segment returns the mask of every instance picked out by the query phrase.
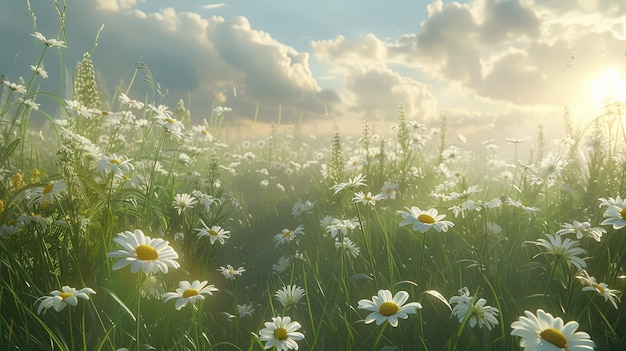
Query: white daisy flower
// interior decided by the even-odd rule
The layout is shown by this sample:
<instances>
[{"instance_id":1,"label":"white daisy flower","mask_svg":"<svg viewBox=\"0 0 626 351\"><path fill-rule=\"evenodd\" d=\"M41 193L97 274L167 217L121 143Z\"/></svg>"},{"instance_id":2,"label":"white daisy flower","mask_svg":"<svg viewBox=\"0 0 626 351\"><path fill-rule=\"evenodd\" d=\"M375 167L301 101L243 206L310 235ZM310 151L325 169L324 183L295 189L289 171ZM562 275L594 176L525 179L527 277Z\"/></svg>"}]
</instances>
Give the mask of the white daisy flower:
<instances>
[{"instance_id":1,"label":"white daisy flower","mask_svg":"<svg viewBox=\"0 0 626 351\"><path fill-rule=\"evenodd\" d=\"M179 263L175 261L178 257L178 255L168 242L162 239L158 238L153 239L145 235L139 228L133 232L127 231L118 234L118 237L113 239L122 249L108 253L107 256L114 258L122 258L113 265L112 270L120 269L129 265L132 273L136 273L140 270L147 274L160 272L167 273L169 268L176 269L180 267Z\"/></svg>"},{"instance_id":2,"label":"white daisy flower","mask_svg":"<svg viewBox=\"0 0 626 351\"><path fill-rule=\"evenodd\" d=\"M264 348L269 349L275 347L277 351L281 351L298 350L298 345L296 341L304 339L304 335L303 333L296 331L302 327L298 322L294 321L293 322L289 316L282 317L274 317L271 322L264 322L265 327L259 331L259 340L266 342Z\"/></svg>"},{"instance_id":3,"label":"white daisy flower","mask_svg":"<svg viewBox=\"0 0 626 351\"><path fill-rule=\"evenodd\" d=\"M203 300L205 295L210 295L214 292L219 290L212 285L208 285L206 280L201 282L196 280L191 283L187 281L179 281L179 288L174 292L168 292L163 295L164 303L172 299L177 299L175 305L176 310L179 310L186 306L188 302L194 305L197 300Z\"/></svg>"},{"instance_id":4,"label":"white daisy flower","mask_svg":"<svg viewBox=\"0 0 626 351\"><path fill-rule=\"evenodd\" d=\"M569 321L566 325L560 317L555 318L549 313L544 312L542 309L538 309L536 315L529 311L524 312L525 316L521 316L518 321L513 322L511 326L513 330L510 335L521 337L520 341L520 345L524 350L533 351L555 351L559 350L576 351L587 351L595 349L595 344L587 333L582 331L576 331L579 325L577 321Z\"/></svg>"},{"instance_id":5,"label":"white daisy flower","mask_svg":"<svg viewBox=\"0 0 626 351\"><path fill-rule=\"evenodd\" d=\"M370 311L372 312L365 318L364 322L368 324L375 321L378 326L387 320L391 326L396 327L398 324L398 318L407 319L409 314L416 314L418 309L422 308L421 304L417 302L412 302L405 305L405 303L410 295L404 291L399 291L394 297L389 290L379 290L377 296L373 296L371 300L363 299L358 302L358 308Z\"/></svg>"},{"instance_id":6,"label":"white daisy flower","mask_svg":"<svg viewBox=\"0 0 626 351\"><path fill-rule=\"evenodd\" d=\"M46 311L48 308L52 307L58 312L62 311L67 305L77 306L79 298L85 300L89 300L89 294L97 294L93 289L87 287L77 291L75 288L71 288L68 286L63 286L61 291L57 290L52 291L49 296L45 296L39 299L40 303L38 309L38 314L41 314L42 311Z\"/></svg>"}]
</instances>

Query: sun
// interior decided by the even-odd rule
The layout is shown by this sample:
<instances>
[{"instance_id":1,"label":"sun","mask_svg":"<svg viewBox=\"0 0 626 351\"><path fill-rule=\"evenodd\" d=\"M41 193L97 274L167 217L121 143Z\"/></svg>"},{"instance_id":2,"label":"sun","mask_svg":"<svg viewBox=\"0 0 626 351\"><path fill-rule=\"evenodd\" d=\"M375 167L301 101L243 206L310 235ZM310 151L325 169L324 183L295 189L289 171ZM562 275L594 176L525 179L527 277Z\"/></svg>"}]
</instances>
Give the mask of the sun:
<instances>
[{"instance_id":1,"label":"sun","mask_svg":"<svg viewBox=\"0 0 626 351\"><path fill-rule=\"evenodd\" d=\"M621 76L619 71L612 68L606 70L597 78L591 83L591 98L594 108L601 109L610 104L626 101L626 80Z\"/></svg>"}]
</instances>

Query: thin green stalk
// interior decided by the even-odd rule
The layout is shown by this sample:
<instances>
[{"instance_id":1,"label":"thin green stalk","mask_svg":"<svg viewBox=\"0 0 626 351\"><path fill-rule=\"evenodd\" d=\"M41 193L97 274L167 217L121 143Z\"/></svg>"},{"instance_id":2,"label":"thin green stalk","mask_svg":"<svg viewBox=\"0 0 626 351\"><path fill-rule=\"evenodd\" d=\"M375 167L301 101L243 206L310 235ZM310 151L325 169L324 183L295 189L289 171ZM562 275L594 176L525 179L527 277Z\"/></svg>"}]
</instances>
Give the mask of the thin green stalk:
<instances>
[{"instance_id":1,"label":"thin green stalk","mask_svg":"<svg viewBox=\"0 0 626 351\"><path fill-rule=\"evenodd\" d=\"M137 351L141 351L141 344L140 340L141 328L141 315L140 311L141 303L142 279L142 271L140 270L138 274L137 293L137 303L136 326L136 335L135 333L137 347Z\"/></svg>"},{"instance_id":2,"label":"thin green stalk","mask_svg":"<svg viewBox=\"0 0 626 351\"><path fill-rule=\"evenodd\" d=\"M357 203L354 203L356 210L359 224L368 256L368 260L370 265L370 269L373 275L374 281L378 287L377 275L375 271L375 267L373 255L369 240L369 236L366 236L365 231L365 227L363 224L362 216L359 207Z\"/></svg>"}]
</instances>

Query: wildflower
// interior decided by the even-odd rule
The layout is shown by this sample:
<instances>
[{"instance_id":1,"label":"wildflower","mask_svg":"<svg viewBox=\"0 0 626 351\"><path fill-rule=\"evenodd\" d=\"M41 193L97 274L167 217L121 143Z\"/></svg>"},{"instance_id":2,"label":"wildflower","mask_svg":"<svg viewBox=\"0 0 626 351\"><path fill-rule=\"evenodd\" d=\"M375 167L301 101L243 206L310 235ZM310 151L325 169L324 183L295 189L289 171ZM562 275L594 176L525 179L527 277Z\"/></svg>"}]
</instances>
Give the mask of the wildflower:
<instances>
[{"instance_id":1,"label":"wildflower","mask_svg":"<svg viewBox=\"0 0 626 351\"><path fill-rule=\"evenodd\" d=\"M563 259L567 262L577 267L578 269L582 269L586 267L586 262L577 255L585 254L585 250L579 247L578 246L578 241L572 240L568 238L562 241L562 237L558 235L554 235L546 234L549 240L543 239L539 239L534 242L530 242L538 246L542 246L546 249L545 253L554 255Z\"/></svg>"},{"instance_id":2,"label":"wildflower","mask_svg":"<svg viewBox=\"0 0 626 351\"><path fill-rule=\"evenodd\" d=\"M577 239L581 239L584 235L592 238L600 243L602 235L607 232L604 228L598 227L592 228L589 222L579 222L575 220L571 223L566 223L562 224L562 228L555 233L558 235L562 235L570 233L576 233Z\"/></svg>"},{"instance_id":3,"label":"wildflower","mask_svg":"<svg viewBox=\"0 0 626 351\"><path fill-rule=\"evenodd\" d=\"M157 107L151 106L151 110L155 112L154 118L158 125L160 125L166 132L171 133L172 137L178 141L182 140L184 136L183 132L184 130L184 126L182 122L174 118L171 113L166 106L160 105Z\"/></svg>"},{"instance_id":4,"label":"wildflower","mask_svg":"<svg viewBox=\"0 0 626 351\"><path fill-rule=\"evenodd\" d=\"M61 197L61 193L65 190L65 183L61 181L54 181L49 183L45 187L41 188L36 188L31 191L28 191L29 203L30 207L34 204L41 206L51 203L55 200L57 200Z\"/></svg>"},{"instance_id":5,"label":"wildflower","mask_svg":"<svg viewBox=\"0 0 626 351\"><path fill-rule=\"evenodd\" d=\"M359 225L358 221L349 219L345 220L336 219L331 217L329 222L325 227L326 233L329 233L334 239L340 232L344 236L350 231L358 227Z\"/></svg>"},{"instance_id":6,"label":"wildflower","mask_svg":"<svg viewBox=\"0 0 626 351\"><path fill-rule=\"evenodd\" d=\"M393 184L388 182L385 182L381 190L382 196L383 194L383 199L388 200L392 200L396 198L396 194L397 184Z\"/></svg>"},{"instance_id":7,"label":"wildflower","mask_svg":"<svg viewBox=\"0 0 626 351\"><path fill-rule=\"evenodd\" d=\"M620 229L626 226L626 198L622 199L618 195L616 199L610 198L607 200L603 198L598 199L601 201L600 207L607 206L603 216L606 218L600 225L612 225L615 230Z\"/></svg>"},{"instance_id":8,"label":"wildflower","mask_svg":"<svg viewBox=\"0 0 626 351\"><path fill-rule=\"evenodd\" d=\"M71 288L68 286L62 286L62 291L56 290L50 292L50 296L45 296L39 299L41 301L38 308L38 314L41 314L42 311L46 311L48 308L52 307L58 312L62 311L67 305L77 306L79 298L85 300L89 300L89 294L97 294L93 289L87 287L77 291L75 288Z\"/></svg>"},{"instance_id":9,"label":"wildflower","mask_svg":"<svg viewBox=\"0 0 626 351\"><path fill-rule=\"evenodd\" d=\"M245 272L245 269L242 267L235 269L230 265L225 266L227 267L221 267L216 270L221 273L225 278L233 280L238 276Z\"/></svg>"},{"instance_id":10,"label":"wildflower","mask_svg":"<svg viewBox=\"0 0 626 351\"><path fill-rule=\"evenodd\" d=\"M360 251L359 247L358 247L347 237L343 237L343 240L340 241L338 240L335 241L335 247L338 249L343 249L346 255L346 256L355 258L359 255Z\"/></svg>"},{"instance_id":11,"label":"wildflower","mask_svg":"<svg viewBox=\"0 0 626 351\"><path fill-rule=\"evenodd\" d=\"M19 98L19 101L23 103L25 106L34 110L39 110L40 105L34 102L33 100L29 99L25 99Z\"/></svg>"},{"instance_id":12,"label":"wildflower","mask_svg":"<svg viewBox=\"0 0 626 351\"><path fill-rule=\"evenodd\" d=\"M567 160L563 160L559 155L548 154L540 163L539 168L535 175L531 178L531 184L536 185L541 185L545 183L548 187L553 186L560 175L569 161Z\"/></svg>"},{"instance_id":13,"label":"wildflower","mask_svg":"<svg viewBox=\"0 0 626 351\"><path fill-rule=\"evenodd\" d=\"M208 285L206 280L201 282L196 280L191 283L187 281L179 281L179 288L174 292L168 292L163 295L164 303L172 299L177 299L175 305L176 310L179 310L186 306L188 302L194 305L197 300L203 300L205 295L210 295L214 292L219 290L212 285Z\"/></svg>"},{"instance_id":14,"label":"wildflower","mask_svg":"<svg viewBox=\"0 0 626 351\"><path fill-rule=\"evenodd\" d=\"M403 291L400 291L393 296L389 290L378 290L378 296L373 296L371 300L363 299L358 302L358 308L367 310L372 312L363 320L367 324L375 321L378 326L387 320L391 326L396 327L398 324L398 318L407 319L409 314L416 314L418 309L422 308L421 304L417 302L412 302L404 305L409 296L407 292Z\"/></svg>"},{"instance_id":15,"label":"wildflower","mask_svg":"<svg viewBox=\"0 0 626 351\"><path fill-rule=\"evenodd\" d=\"M470 326L474 327L478 324L480 329L485 325L489 331L493 326L499 324L499 323L496 317L499 312L497 308L489 306L485 306L486 300L482 298L477 301L476 303L472 304L473 298L468 294L470 293L466 286L458 291L460 296L455 296L450 299L450 305L457 304L452 310L452 315L458 318L460 324L467 318L469 319Z\"/></svg>"},{"instance_id":16,"label":"wildflower","mask_svg":"<svg viewBox=\"0 0 626 351\"><path fill-rule=\"evenodd\" d=\"M610 289L606 283L598 283L595 277L589 276L589 274L583 269L577 277L584 286L582 289L584 291L595 291L600 295L604 297L605 301L609 301L615 309L619 309L618 308L616 300L619 301L619 297L617 295L621 291L613 289Z\"/></svg>"},{"instance_id":17,"label":"wildflower","mask_svg":"<svg viewBox=\"0 0 626 351\"><path fill-rule=\"evenodd\" d=\"M16 92L23 95L24 94L26 94L26 88L23 84L13 83L10 82L6 80L3 80L2 83L6 86L12 91Z\"/></svg>"},{"instance_id":18,"label":"wildflower","mask_svg":"<svg viewBox=\"0 0 626 351\"><path fill-rule=\"evenodd\" d=\"M140 110L143 109L144 105L143 103L136 100L130 99L125 93L121 93L118 98L118 99L122 105L128 105L129 108Z\"/></svg>"},{"instance_id":19,"label":"wildflower","mask_svg":"<svg viewBox=\"0 0 626 351\"><path fill-rule=\"evenodd\" d=\"M47 47L61 47L66 48L65 42L54 39L48 39L39 32L35 32L35 33L30 35L41 41Z\"/></svg>"},{"instance_id":20,"label":"wildflower","mask_svg":"<svg viewBox=\"0 0 626 351\"><path fill-rule=\"evenodd\" d=\"M178 255L166 240L158 238L151 238L147 236L138 228L133 232L127 231L118 234L118 237L113 239L122 249L108 253L106 257L122 258L113 265L112 269L116 270L129 265L132 273L137 273L140 269L146 274L160 272L167 273L169 268L176 269L180 267L179 263L175 261L178 257Z\"/></svg>"},{"instance_id":21,"label":"wildflower","mask_svg":"<svg viewBox=\"0 0 626 351\"><path fill-rule=\"evenodd\" d=\"M315 205L310 201L308 200L304 202L297 201L293 206L292 209L292 215L297 218L299 218L302 214L307 213L311 213L313 209L313 205Z\"/></svg>"},{"instance_id":22,"label":"wildflower","mask_svg":"<svg viewBox=\"0 0 626 351\"><path fill-rule=\"evenodd\" d=\"M277 264L272 264L272 271L277 274L280 274L288 270L291 266L291 259L281 256Z\"/></svg>"},{"instance_id":23,"label":"wildflower","mask_svg":"<svg viewBox=\"0 0 626 351\"><path fill-rule=\"evenodd\" d=\"M335 195L341 191L347 189L353 189L362 186L366 186L365 180L366 178L367 177L359 173L358 175L353 178L351 178L346 182L341 183L337 184L329 189L333 190Z\"/></svg>"},{"instance_id":24,"label":"wildflower","mask_svg":"<svg viewBox=\"0 0 626 351\"><path fill-rule=\"evenodd\" d=\"M275 235L274 238L275 247L279 247L278 246L289 242L293 240L298 236L296 235L304 235L303 229L303 225L299 225L296 229L292 230L287 229L283 229L281 233Z\"/></svg>"},{"instance_id":25,"label":"wildflower","mask_svg":"<svg viewBox=\"0 0 626 351\"><path fill-rule=\"evenodd\" d=\"M141 293L143 297L148 298L156 297L161 298L164 292L164 287L162 282L156 276L152 275L148 275L142 284L142 288Z\"/></svg>"},{"instance_id":26,"label":"wildflower","mask_svg":"<svg viewBox=\"0 0 626 351\"><path fill-rule=\"evenodd\" d=\"M202 223L203 228L195 229L198 233L198 237L208 236L210 239L210 243L213 244L217 241L224 245L226 239L230 239L230 231L226 231L220 226L213 226L209 228L201 218L200 222Z\"/></svg>"},{"instance_id":27,"label":"wildflower","mask_svg":"<svg viewBox=\"0 0 626 351\"><path fill-rule=\"evenodd\" d=\"M305 290L295 285L287 285L278 290L274 295L277 300L285 307L296 304L306 295Z\"/></svg>"},{"instance_id":28,"label":"wildflower","mask_svg":"<svg viewBox=\"0 0 626 351\"><path fill-rule=\"evenodd\" d=\"M577 321L570 321L565 324L560 317L555 318L549 313L544 312L542 309L538 309L536 315L529 311L524 312L525 316L522 316L516 321L511 324L512 330L511 335L520 337L520 346L526 350L531 351L547 351L558 350L577 351L592 350L595 348L595 344L587 333L582 331L576 331L579 325Z\"/></svg>"},{"instance_id":29,"label":"wildflower","mask_svg":"<svg viewBox=\"0 0 626 351\"><path fill-rule=\"evenodd\" d=\"M259 331L259 340L266 342L264 348L269 349L275 347L277 351L281 351L298 350L298 345L296 341L304 339L304 335L303 333L296 331L302 327L298 322L294 321L293 322L289 316L282 317L273 317L271 322L264 322L265 327Z\"/></svg>"},{"instance_id":30,"label":"wildflower","mask_svg":"<svg viewBox=\"0 0 626 351\"><path fill-rule=\"evenodd\" d=\"M214 108L214 111L217 116L219 116L223 114L223 113L232 111L232 108L220 106L218 106Z\"/></svg>"},{"instance_id":31,"label":"wildflower","mask_svg":"<svg viewBox=\"0 0 626 351\"><path fill-rule=\"evenodd\" d=\"M177 211L179 216L180 215L181 215L183 211L184 211L189 208L193 208L194 206L197 202L196 198L186 193L182 193L184 194L176 194L173 201L173 206Z\"/></svg>"},{"instance_id":32,"label":"wildflower","mask_svg":"<svg viewBox=\"0 0 626 351\"><path fill-rule=\"evenodd\" d=\"M247 316L252 316L255 310L252 305L253 304L244 304L240 305L237 305L237 307L238 313L240 318Z\"/></svg>"},{"instance_id":33,"label":"wildflower","mask_svg":"<svg viewBox=\"0 0 626 351\"><path fill-rule=\"evenodd\" d=\"M521 209L528 214L534 214L539 211L539 208L533 207L524 206L520 200L514 200L510 198L506 198L505 201L506 204L513 206L517 208Z\"/></svg>"},{"instance_id":34,"label":"wildflower","mask_svg":"<svg viewBox=\"0 0 626 351\"><path fill-rule=\"evenodd\" d=\"M97 172L102 172L106 175L111 173L117 176L122 176L126 174L132 170L134 170L134 166L130 162L131 160L122 155L119 156L115 154L111 154L107 155L100 155L100 161L97 167Z\"/></svg>"},{"instance_id":35,"label":"wildflower","mask_svg":"<svg viewBox=\"0 0 626 351\"><path fill-rule=\"evenodd\" d=\"M35 74L40 76L44 79L48 78L48 74L46 70L42 67L44 66L38 66L30 65L30 69L35 72Z\"/></svg>"},{"instance_id":36,"label":"wildflower","mask_svg":"<svg viewBox=\"0 0 626 351\"><path fill-rule=\"evenodd\" d=\"M410 212L401 211L397 211L404 219L400 224L401 228L403 226L412 224L412 229L415 231L420 230L423 234L431 228L433 228L440 233L442 231L447 232L448 228L454 226L453 222L441 220L446 216L444 215L439 215L437 209L430 209L426 211L422 211L419 207L413 206L410 208L406 207Z\"/></svg>"},{"instance_id":37,"label":"wildflower","mask_svg":"<svg viewBox=\"0 0 626 351\"><path fill-rule=\"evenodd\" d=\"M207 214L211 213L210 212L210 207L215 203L220 203L220 200L214 198L210 195L205 194L197 190L193 190L191 195L195 197L203 206L205 209Z\"/></svg>"},{"instance_id":38,"label":"wildflower","mask_svg":"<svg viewBox=\"0 0 626 351\"><path fill-rule=\"evenodd\" d=\"M363 194L365 193L361 191L357 193L354 193L354 198L351 200L356 203L360 203L364 205L367 205L374 206L376 202L383 199L383 195L381 193L374 195L372 195L370 191L366 194Z\"/></svg>"}]
</instances>

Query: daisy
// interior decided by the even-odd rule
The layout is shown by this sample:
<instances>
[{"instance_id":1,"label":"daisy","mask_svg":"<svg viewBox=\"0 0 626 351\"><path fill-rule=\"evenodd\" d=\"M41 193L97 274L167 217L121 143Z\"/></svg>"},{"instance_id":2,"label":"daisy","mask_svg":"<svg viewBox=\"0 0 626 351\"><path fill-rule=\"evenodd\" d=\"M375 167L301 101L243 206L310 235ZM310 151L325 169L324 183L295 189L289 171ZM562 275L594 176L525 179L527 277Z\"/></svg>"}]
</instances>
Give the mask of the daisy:
<instances>
[{"instance_id":1,"label":"daisy","mask_svg":"<svg viewBox=\"0 0 626 351\"><path fill-rule=\"evenodd\" d=\"M67 305L77 306L79 298L85 300L89 300L89 294L97 294L93 289L87 287L77 291L75 288L71 288L68 286L62 286L62 291L56 290L52 291L49 296L45 296L39 299L41 301L38 308L38 314L41 314L42 311L46 311L48 308L52 307L58 312L62 311Z\"/></svg>"},{"instance_id":2,"label":"daisy","mask_svg":"<svg viewBox=\"0 0 626 351\"><path fill-rule=\"evenodd\" d=\"M382 187L381 192L383 196L383 199L388 200L392 200L396 198L396 194L397 184L393 184L386 181Z\"/></svg>"},{"instance_id":3,"label":"daisy","mask_svg":"<svg viewBox=\"0 0 626 351\"><path fill-rule=\"evenodd\" d=\"M298 303L305 295L305 290L295 285L288 285L284 286L275 293L274 296L284 307L287 307Z\"/></svg>"},{"instance_id":4,"label":"daisy","mask_svg":"<svg viewBox=\"0 0 626 351\"><path fill-rule=\"evenodd\" d=\"M252 304L243 304L241 305L237 305L237 307L238 313L240 318L247 316L252 316L255 310Z\"/></svg>"},{"instance_id":5,"label":"daisy","mask_svg":"<svg viewBox=\"0 0 626 351\"><path fill-rule=\"evenodd\" d=\"M524 312L525 316L522 316L516 321L511 324L512 330L511 335L521 337L520 346L526 350L531 351L551 351L556 350L579 351L592 350L595 348L595 344L587 333L582 331L576 331L579 325L577 321L569 321L566 325L560 317L555 318L550 314L538 309L536 315L529 311Z\"/></svg>"},{"instance_id":6,"label":"daisy","mask_svg":"<svg viewBox=\"0 0 626 351\"><path fill-rule=\"evenodd\" d=\"M346 255L346 256L355 258L359 255L360 251L360 248L353 243L348 237L343 237L343 241L336 240L335 243L335 247L338 249L343 249Z\"/></svg>"},{"instance_id":7,"label":"daisy","mask_svg":"<svg viewBox=\"0 0 626 351\"><path fill-rule=\"evenodd\" d=\"M354 193L354 198L351 200L356 203L360 203L364 205L367 205L374 206L376 202L383 199L383 194L380 193L373 196L371 192L369 192L366 194L361 191L357 193Z\"/></svg>"},{"instance_id":8,"label":"daisy","mask_svg":"<svg viewBox=\"0 0 626 351\"><path fill-rule=\"evenodd\" d=\"M366 176L362 175L363 174L359 174L353 178L351 178L346 182L337 184L329 189L333 190L335 195L341 191L345 189L353 189L362 186L366 186L365 179L366 181Z\"/></svg>"},{"instance_id":9,"label":"daisy","mask_svg":"<svg viewBox=\"0 0 626 351\"><path fill-rule=\"evenodd\" d=\"M138 110L142 110L144 106L144 103L136 100L130 99L125 93L121 93L118 98L118 99L122 105L128 105L128 107L134 109Z\"/></svg>"},{"instance_id":10,"label":"daisy","mask_svg":"<svg viewBox=\"0 0 626 351\"><path fill-rule=\"evenodd\" d=\"M459 291L460 296L455 296L450 299L450 305L457 304L452 310L452 315L458 318L460 324L468 317L470 325L473 329L478 323L479 328L486 326L487 330L491 330L493 326L499 324L497 317L499 313L497 308L490 306L485 306L486 300L482 298L472 305L473 297L469 296L469 290L465 287Z\"/></svg>"},{"instance_id":11,"label":"daisy","mask_svg":"<svg viewBox=\"0 0 626 351\"><path fill-rule=\"evenodd\" d=\"M205 209L207 214L211 213L210 212L211 205L215 203L220 203L220 200L214 198L210 195L205 194L200 191L196 190L193 190L191 195L195 197L203 206Z\"/></svg>"},{"instance_id":12,"label":"daisy","mask_svg":"<svg viewBox=\"0 0 626 351\"><path fill-rule=\"evenodd\" d=\"M48 78L48 74L46 70L45 70L43 66L38 66L30 65L30 69L35 72L35 74L40 76L44 79Z\"/></svg>"},{"instance_id":13,"label":"daisy","mask_svg":"<svg viewBox=\"0 0 626 351\"><path fill-rule=\"evenodd\" d=\"M225 278L233 280L238 276L245 272L245 269L242 267L235 269L230 265L225 266L227 267L221 267L216 270L221 273Z\"/></svg>"},{"instance_id":14,"label":"daisy","mask_svg":"<svg viewBox=\"0 0 626 351\"><path fill-rule=\"evenodd\" d=\"M441 220L446 217L443 215L439 215L437 209L430 209L426 211L422 211L419 207L414 206L410 208L406 207L410 212L402 211L396 211L405 219L400 223L400 227L411 224L414 231L420 230L423 234L431 228L433 228L440 233L442 231L447 232L448 228L454 226L453 222Z\"/></svg>"},{"instance_id":15,"label":"daisy","mask_svg":"<svg viewBox=\"0 0 626 351\"><path fill-rule=\"evenodd\" d=\"M422 308L421 304L417 302L412 302L404 305L409 296L407 292L403 291L399 291L396 295L392 297L392 293L388 290L378 290L378 296L373 296L371 300L363 299L358 302L358 308L370 311L372 312L365 318L364 322L368 324L375 321L378 326L387 320L391 326L396 327L398 324L398 318L407 319L409 314L416 314L418 309Z\"/></svg>"},{"instance_id":16,"label":"daisy","mask_svg":"<svg viewBox=\"0 0 626 351\"><path fill-rule=\"evenodd\" d=\"M582 289L584 291L595 291L600 295L604 297L605 301L609 301L615 309L619 309L618 308L616 300L619 301L619 297L617 295L621 291L613 289L610 289L606 283L597 283L596 277L589 276L585 270L581 270L579 275L577 277L584 286Z\"/></svg>"},{"instance_id":17,"label":"daisy","mask_svg":"<svg viewBox=\"0 0 626 351\"><path fill-rule=\"evenodd\" d=\"M176 310L179 310L186 306L188 302L194 305L197 300L203 300L205 295L210 295L214 292L219 290L212 285L208 285L206 280L201 282L196 280L191 283L187 281L179 281L179 288L174 292L168 292L163 295L164 303L172 299L177 299L175 305Z\"/></svg>"},{"instance_id":18,"label":"daisy","mask_svg":"<svg viewBox=\"0 0 626 351\"><path fill-rule=\"evenodd\" d=\"M66 48L65 42L54 39L47 39L44 35L39 32L35 32L35 33L30 35L41 41L47 47L59 47Z\"/></svg>"},{"instance_id":19,"label":"daisy","mask_svg":"<svg viewBox=\"0 0 626 351\"><path fill-rule=\"evenodd\" d=\"M562 229L556 232L557 235L560 235L572 233L576 233L576 237L580 240L583 236L587 236L592 238L600 243L602 235L607 232L604 228L598 227L592 228L589 222L579 222L575 220L571 223L566 223L562 224Z\"/></svg>"},{"instance_id":20,"label":"daisy","mask_svg":"<svg viewBox=\"0 0 626 351\"><path fill-rule=\"evenodd\" d=\"M122 258L113 265L112 269L116 270L129 265L132 273L136 273L140 270L147 274L160 272L167 273L169 268L175 269L180 267L179 263L175 261L178 257L178 255L166 240L158 238L153 239L147 236L138 228L133 232L127 231L118 234L118 237L113 239L122 249L108 253L106 257Z\"/></svg>"},{"instance_id":21,"label":"daisy","mask_svg":"<svg viewBox=\"0 0 626 351\"><path fill-rule=\"evenodd\" d=\"M42 188L36 188L31 191L28 191L29 200L28 201L30 207L34 204L41 206L51 203L55 200L57 200L61 197L61 193L65 190L65 183L61 181L52 181Z\"/></svg>"},{"instance_id":22,"label":"daisy","mask_svg":"<svg viewBox=\"0 0 626 351\"><path fill-rule=\"evenodd\" d=\"M291 266L291 259L283 256L281 256L277 264L272 264L272 269L273 273L278 274L280 274L287 271Z\"/></svg>"},{"instance_id":23,"label":"daisy","mask_svg":"<svg viewBox=\"0 0 626 351\"><path fill-rule=\"evenodd\" d=\"M562 241L562 237L558 235L554 235L546 234L549 240L543 239L539 239L534 242L530 242L538 246L542 246L546 249L545 253L555 255L562 258L567 262L574 265L579 269L582 269L586 267L586 262L577 255L585 254L585 250L579 247L578 246L578 241L572 240L568 238Z\"/></svg>"},{"instance_id":24,"label":"daisy","mask_svg":"<svg viewBox=\"0 0 626 351\"><path fill-rule=\"evenodd\" d=\"M295 218L299 218L302 214L307 213L312 213L314 203L308 200L304 202L297 201L293 206L292 209L292 214Z\"/></svg>"},{"instance_id":25,"label":"daisy","mask_svg":"<svg viewBox=\"0 0 626 351\"><path fill-rule=\"evenodd\" d=\"M275 235L273 240L275 244L275 247L279 247L278 246L289 242L293 240L298 236L296 235L304 235L303 229L304 229L302 225L299 225L296 229L292 230L287 229L283 229L281 233Z\"/></svg>"},{"instance_id":26,"label":"daisy","mask_svg":"<svg viewBox=\"0 0 626 351\"><path fill-rule=\"evenodd\" d=\"M601 201L600 207L607 206L603 216L606 218L600 225L612 225L615 230L620 229L626 226L626 199L622 199L618 196L616 199L610 198L607 200L603 198L598 199Z\"/></svg>"},{"instance_id":27,"label":"daisy","mask_svg":"<svg viewBox=\"0 0 626 351\"><path fill-rule=\"evenodd\" d=\"M296 341L304 339L304 334L296 331L302 327L298 322L294 321L293 322L289 316L282 317L274 317L271 322L264 322L265 327L259 331L259 340L266 342L264 348L269 349L275 346L277 351L281 351L298 350L298 345Z\"/></svg>"},{"instance_id":28,"label":"daisy","mask_svg":"<svg viewBox=\"0 0 626 351\"><path fill-rule=\"evenodd\" d=\"M201 218L200 222L202 223L203 228L199 228L195 229L198 233L198 237L202 237L207 236L210 238L210 243L213 244L217 241L224 245L226 239L230 239L230 231L226 231L220 226L213 226L209 228Z\"/></svg>"},{"instance_id":29,"label":"daisy","mask_svg":"<svg viewBox=\"0 0 626 351\"><path fill-rule=\"evenodd\" d=\"M134 166L130 162L131 160L126 157L122 155L119 156L113 153L114 154L102 155L101 154L99 163L97 167L97 171L106 174L112 173L117 176L122 176L126 174L132 170L134 170Z\"/></svg>"},{"instance_id":30,"label":"daisy","mask_svg":"<svg viewBox=\"0 0 626 351\"><path fill-rule=\"evenodd\" d=\"M196 203L197 203L197 199L191 195L186 193L182 193L184 194L176 194L172 203L173 207L177 210L179 216L180 215L181 215L183 211L184 211L189 208L193 208Z\"/></svg>"}]
</instances>

